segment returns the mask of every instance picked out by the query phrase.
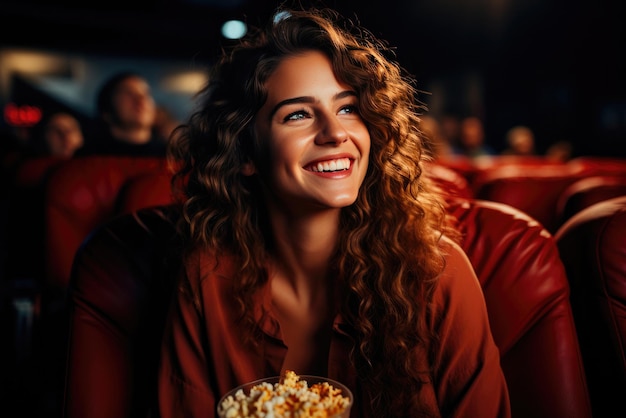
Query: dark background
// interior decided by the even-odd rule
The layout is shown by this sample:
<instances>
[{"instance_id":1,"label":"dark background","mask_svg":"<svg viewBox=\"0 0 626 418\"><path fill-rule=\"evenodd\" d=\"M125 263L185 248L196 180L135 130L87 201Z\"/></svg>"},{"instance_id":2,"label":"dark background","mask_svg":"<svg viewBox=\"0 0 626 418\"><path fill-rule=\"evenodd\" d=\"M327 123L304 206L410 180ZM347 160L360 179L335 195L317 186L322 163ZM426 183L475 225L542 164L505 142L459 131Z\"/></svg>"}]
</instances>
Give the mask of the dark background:
<instances>
[{"instance_id":1,"label":"dark background","mask_svg":"<svg viewBox=\"0 0 626 418\"><path fill-rule=\"evenodd\" d=\"M526 124L535 130L540 151L560 139L574 143L576 154L625 155L626 125L626 9L624 0L581 1L541 0L331 0L316 2L302 0L303 4L326 4L349 16L357 16L362 24L396 48L399 61L418 79L418 87L432 94L422 97L434 113L452 112L480 116L485 122L488 142L496 149L502 148L504 133L514 124ZM211 61L223 40L219 33L221 22L236 17L254 25L270 16L279 2L263 0L169 0L132 2L94 0L87 2L68 1L17 0L0 2L0 46L42 48L80 53L179 60Z\"/></svg>"}]
</instances>

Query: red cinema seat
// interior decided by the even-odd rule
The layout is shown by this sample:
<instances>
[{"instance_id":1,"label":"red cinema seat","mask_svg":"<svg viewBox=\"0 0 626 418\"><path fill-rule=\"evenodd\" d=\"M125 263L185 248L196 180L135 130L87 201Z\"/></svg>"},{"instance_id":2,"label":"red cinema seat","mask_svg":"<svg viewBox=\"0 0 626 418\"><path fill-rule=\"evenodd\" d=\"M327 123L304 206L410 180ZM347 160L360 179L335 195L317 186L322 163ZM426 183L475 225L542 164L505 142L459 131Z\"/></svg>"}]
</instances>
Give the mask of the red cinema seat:
<instances>
[{"instance_id":1,"label":"red cinema seat","mask_svg":"<svg viewBox=\"0 0 626 418\"><path fill-rule=\"evenodd\" d=\"M177 219L171 208L152 207L118 217L95 231L82 245L75 259L67 300L71 319L63 416L71 418L147 417L153 401L156 371L160 347L159 341L178 257L173 223ZM589 398L569 300L569 288L554 240L543 227L516 209L497 203L460 199L450 201L450 213L458 218L464 237L462 244L475 268L484 291L494 338L501 352L503 369L509 386L514 417L553 418L591 418Z\"/></svg>"},{"instance_id":2,"label":"red cinema seat","mask_svg":"<svg viewBox=\"0 0 626 418\"><path fill-rule=\"evenodd\" d=\"M127 179L120 192L118 212L121 214L126 213L130 213L143 208L154 206L162 206L170 204L174 202L171 185L171 174L167 171L157 171L143 174Z\"/></svg>"},{"instance_id":3,"label":"red cinema seat","mask_svg":"<svg viewBox=\"0 0 626 418\"><path fill-rule=\"evenodd\" d=\"M55 171L48 184L46 196L45 220L46 224L45 251L46 251L45 270L47 285L65 287L69 281L72 262L76 251L82 242L96 227L120 213L119 193L128 179L148 173L166 173L168 170L165 158L149 157L106 156L87 156L72 159Z\"/></svg>"},{"instance_id":4,"label":"red cinema seat","mask_svg":"<svg viewBox=\"0 0 626 418\"><path fill-rule=\"evenodd\" d=\"M626 195L626 172L623 176L609 175L599 175L580 179L569 185L561 194L557 202L556 216L559 221L559 227L574 215L584 209L596 203L616 197Z\"/></svg>"},{"instance_id":5,"label":"red cinema seat","mask_svg":"<svg viewBox=\"0 0 626 418\"><path fill-rule=\"evenodd\" d=\"M446 166L435 163L424 164L424 176L432 180L435 186L446 199L455 198L473 198L473 193L468 181L462 174Z\"/></svg>"},{"instance_id":6,"label":"red cinema seat","mask_svg":"<svg viewBox=\"0 0 626 418\"><path fill-rule=\"evenodd\" d=\"M464 237L461 245L468 255L483 287L493 335L501 353L502 365L510 392L513 417L591 417L589 396L569 298L569 285L554 239L542 225L519 210L505 204L478 200L452 202L449 210L459 221L459 225Z\"/></svg>"},{"instance_id":7,"label":"red cinema seat","mask_svg":"<svg viewBox=\"0 0 626 418\"><path fill-rule=\"evenodd\" d=\"M622 176L626 175L626 158L612 157L586 156L582 156L569 160L567 164L577 171L584 174L586 176L596 176L613 175Z\"/></svg>"},{"instance_id":8,"label":"red cinema seat","mask_svg":"<svg viewBox=\"0 0 626 418\"><path fill-rule=\"evenodd\" d=\"M6 196L8 203L6 217L6 235L1 238L6 249L6 266L3 272L6 279L28 279L39 283L43 282L45 253L44 246L45 225L44 220L44 204L45 192L50 175L67 160L55 157L33 157L21 161L12 174Z\"/></svg>"},{"instance_id":9,"label":"red cinema seat","mask_svg":"<svg viewBox=\"0 0 626 418\"><path fill-rule=\"evenodd\" d=\"M572 305L588 380L589 389L595 418L621 416L626 410L626 195L597 203L582 210L570 218L556 233L555 238L570 281Z\"/></svg>"},{"instance_id":10,"label":"red cinema seat","mask_svg":"<svg viewBox=\"0 0 626 418\"><path fill-rule=\"evenodd\" d=\"M498 165L481 170L476 174L472 185L475 198L502 203L512 206L524 212L541 223L550 232L554 234L560 223L556 217L556 209L559 196L573 182L581 178L582 174L567 164L560 163L556 164L552 163L544 165L518 164Z\"/></svg>"}]
</instances>

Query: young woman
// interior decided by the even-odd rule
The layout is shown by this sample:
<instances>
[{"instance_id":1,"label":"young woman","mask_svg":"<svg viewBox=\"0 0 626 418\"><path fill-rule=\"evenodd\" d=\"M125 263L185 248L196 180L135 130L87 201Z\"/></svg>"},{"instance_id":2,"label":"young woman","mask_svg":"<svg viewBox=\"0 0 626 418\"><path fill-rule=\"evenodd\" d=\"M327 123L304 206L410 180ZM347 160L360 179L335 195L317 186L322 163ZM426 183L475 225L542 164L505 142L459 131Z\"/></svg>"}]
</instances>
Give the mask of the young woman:
<instances>
[{"instance_id":1,"label":"young woman","mask_svg":"<svg viewBox=\"0 0 626 418\"><path fill-rule=\"evenodd\" d=\"M175 296L163 342L159 384L160 417L214 417L218 400L230 389L246 382L291 371L330 377L347 385L355 396L351 417L509 417L508 392L490 330L481 287L467 258L455 241L455 234L446 217L443 202L422 176L423 146L418 126L420 106L411 79L404 73L384 44L362 28L351 26L330 10L290 10L278 15L265 29L254 31L220 59L209 78L202 105L171 143L170 156L180 166L174 184L184 184L181 229L186 245L179 292Z\"/></svg>"}]
</instances>

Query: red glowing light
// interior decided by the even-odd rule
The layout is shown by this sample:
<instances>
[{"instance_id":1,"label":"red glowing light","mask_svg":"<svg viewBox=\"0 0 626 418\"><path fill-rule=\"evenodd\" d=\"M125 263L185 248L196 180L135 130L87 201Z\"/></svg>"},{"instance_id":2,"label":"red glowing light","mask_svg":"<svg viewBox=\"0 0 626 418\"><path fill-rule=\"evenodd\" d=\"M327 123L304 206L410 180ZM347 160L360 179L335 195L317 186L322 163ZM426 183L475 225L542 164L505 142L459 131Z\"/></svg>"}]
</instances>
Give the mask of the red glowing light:
<instances>
[{"instance_id":1,"label":"red glowing light","mask_svg":"<svg viewBox=\"0 0 626 418\"><path fill-rule=\"evenodd\" d=\"M4 119L10 126L17 127L31 127L40 121L42 116L42 112L40 108L36 106L26 105L19 106L13 103L8 103L4 109Z\"/></svg>"}]
</instances>

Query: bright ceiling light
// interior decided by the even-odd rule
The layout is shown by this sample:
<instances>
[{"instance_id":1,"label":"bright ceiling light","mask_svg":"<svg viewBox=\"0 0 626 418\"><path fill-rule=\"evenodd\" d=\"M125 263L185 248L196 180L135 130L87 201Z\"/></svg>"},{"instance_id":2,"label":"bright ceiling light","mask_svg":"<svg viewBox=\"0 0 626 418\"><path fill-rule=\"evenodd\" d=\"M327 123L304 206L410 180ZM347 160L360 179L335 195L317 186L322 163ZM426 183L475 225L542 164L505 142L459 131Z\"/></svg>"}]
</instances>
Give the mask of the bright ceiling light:
<instances>
[{"instance_id":1,"label":"bright ceiling light","mask_svg":"<svg viewBox=\"0 0 626 418\"><path fill-rule=\"evenodd\" d=\"M224 37L230 39L238 39L244 36L247 31L247 27L245 23L241 21L237 20L232 20L225 22L222 26L221 32Z\"/></svg>"}]
</instances>

